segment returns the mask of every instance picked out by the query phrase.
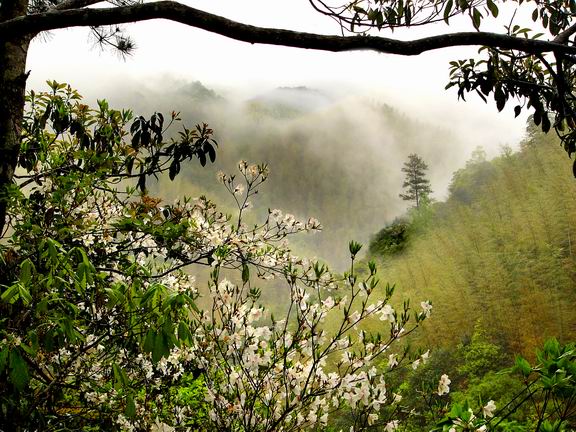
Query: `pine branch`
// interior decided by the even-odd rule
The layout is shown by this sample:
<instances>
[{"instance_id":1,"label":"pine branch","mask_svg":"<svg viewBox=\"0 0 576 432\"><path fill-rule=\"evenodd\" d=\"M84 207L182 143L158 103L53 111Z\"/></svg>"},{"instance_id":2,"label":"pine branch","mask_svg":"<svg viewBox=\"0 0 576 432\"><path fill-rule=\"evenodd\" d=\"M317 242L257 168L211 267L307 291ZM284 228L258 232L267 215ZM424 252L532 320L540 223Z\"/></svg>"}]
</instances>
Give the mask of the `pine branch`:
<instances>
[{"instance_id":1,"label":"pine branch","mask_svg":"<svg viewBox=\"0 0 576 432\"><path fill-rule=\"evenodd\" d=\"M65 0L57 5L51 10L55 11L58 10L62 10L77 9L82 8L99 3L103 3L103 0Z\"/></svg>"}]
</instances>

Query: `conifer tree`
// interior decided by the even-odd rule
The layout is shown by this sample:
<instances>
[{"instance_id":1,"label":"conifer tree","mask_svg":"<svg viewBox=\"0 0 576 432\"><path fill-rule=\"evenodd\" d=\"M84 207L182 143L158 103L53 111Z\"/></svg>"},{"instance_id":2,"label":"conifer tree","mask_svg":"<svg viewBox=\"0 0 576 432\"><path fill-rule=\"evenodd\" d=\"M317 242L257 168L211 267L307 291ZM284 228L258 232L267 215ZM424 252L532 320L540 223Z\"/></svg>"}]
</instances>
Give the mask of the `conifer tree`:
<instances>
[{"instance_id":1,"label":"conifer tree","mask_svg":"<svg viewBox=\"0 0 576 432\"><path fill-rule=\"evenodd\" d=\"M408 160L404 165L402 172L406 173L406 177L403 186L406 192L398 195L404 200L409 201L414 201L416 208L419 208L421 204L432 192L429 181L425 176L425 172L428 168L427 164L416 154L414 153L409 155Z\"/></svg>"}]
</instances>

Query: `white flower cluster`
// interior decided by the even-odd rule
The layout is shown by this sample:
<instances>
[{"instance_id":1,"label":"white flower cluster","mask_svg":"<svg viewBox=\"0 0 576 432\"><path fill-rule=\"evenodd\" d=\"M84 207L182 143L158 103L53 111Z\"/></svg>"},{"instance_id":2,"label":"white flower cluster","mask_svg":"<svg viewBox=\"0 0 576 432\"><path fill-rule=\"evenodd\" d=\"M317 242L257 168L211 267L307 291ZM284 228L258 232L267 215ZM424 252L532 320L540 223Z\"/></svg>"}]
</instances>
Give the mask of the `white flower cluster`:
<instances>
[{"instance_id":1,"label":"white flower cluster","mask_svg":"<svg viewBox=\"0 0 576 432\"><path fill-rule=\"evenodd\" d=\"M348 296L336 299L329 295L318 298L318 293L327 293L334 287L334 277L316 265L307 263L307 267L293 272L299 276L291 285L291 304L286 319L259 325L255 323L267 320L264 310L256 305L254 298L246 294L243 287L225 279L212 283L211 292L213 306L211 312L203 314L195 333L198 349L195 354L204 371L207 387L207 401L211 404L210 417L215 430L242 428L249 430L301 430L325 426L333 412L348 406L357 416L364 418L368 427L377 424L381 407L399 403L401 395L388 393L384 375L374 367L374 361L385 352L400 338L406 322L398 322L395 310L383 301L368 303L374 285L374 274L358 286L352 285ZM392 329L390 338L371 338L358 329L358 324L372 316L379 316L390 323ZM340 316L341 324L339 332L330 335L323 328L322 323L330 314ZM396 354L389 354L389 368L393 369L399 366L400 360ZM398 421L388 421L384 426L385 430L396 430ZM330 371L327 365L337 356L336 369ZM310 268L315 269L315 283L303 283L311 281ZM424 362L430 353L426 352L419 359ZM353 307L362 298L359 308Z\"/></svg>"},{"instance_id":2,"label":"white flower cluster","mask_svg":"<svg viewBox=\"0 0 576 432\"><path fill-rule=\"evenodd\" d=\"M491 399L481 410L483 418L477 418L472 409L473 408L469 408L465 416L461 415L467 419L464 419L459 417L452 421L452 426L450 427L448 432L472 431L479 432L488 432L488 427L489 419L493 417L496 409L496 403Z\"/></svg>"},{"instance_id":3,"label":"white flower cluster","mask_svg":"<svg viewBox=\"0 0 576 432\"><path fill-rule=\"evenodd\" d=\"M402 397L386 387L386 373L404 365L406 357L394 353L395 343L431 314L431 303L421 302L422 311L413 314L417 321L409 326L409 305L397 311L385 299L373 300L378 282L374 265L362 280L352 270L343 277L334 276L322 264L293 256L285 238L296 233L321 230L321 224L313 217L304 222L275 208L261 225L247 227L241 219L250 199L268 176L268 167L239 162L242 184L235 177L219 173L219 178L237 202L238 214L234 221L205 198L180 200L171 205L160 205L160 200L128 191L122 198L118 191L104 188L64 198L60 211L75 221L70 230L88 258L78 268L66 267L63 272L71 287L54 289L54 294L65 290L75 315L61 325L69 344L46 357L43 368L63 386L74 388L79 380L78 399L97 410L116 412L116 425L123 430L172 431L186 423L187 409L167 400L168 390L193 369L202 371L209 408L208 430L284 431L326 427L332 414L345 408L362 421L357 423L393 432L400 424L393 419L380 420L381 409L399 403ZM291 298L285 317L273 319L258 302L258 292L251 289L250 272L262 278L285 277ZM200 295L195 278L182 270L194 262L211 266L209 307L201 312L193 301ZM386 335L364 333L363 324L370 319L379 324ZM241 270L241 284L222 278L221 269ZM444 374L437 393L447 393L450 380ZM428 351L412 361L412 368L428 359ZM376 369L380 357L387 359L387 367ZM138 388L128 403L127 388ZM5 341L15 346L19 335Z\"/></svg>"}]
</instances>

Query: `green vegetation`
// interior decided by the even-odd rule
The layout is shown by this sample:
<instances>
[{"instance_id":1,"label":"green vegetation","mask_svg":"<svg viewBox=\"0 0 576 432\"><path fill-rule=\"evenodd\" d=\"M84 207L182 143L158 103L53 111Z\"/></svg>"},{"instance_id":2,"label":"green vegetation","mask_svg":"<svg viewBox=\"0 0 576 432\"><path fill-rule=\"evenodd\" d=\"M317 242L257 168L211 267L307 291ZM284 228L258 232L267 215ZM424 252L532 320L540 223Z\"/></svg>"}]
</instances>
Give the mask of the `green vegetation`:
<instances>
[{"instance_id":1,"label":"green vegetation","mask_svg":"<svg viewBox=\"0 0 576 432\"><path fill-rule=\"evenodd\" d=\"M567 172L558 139L531 128L517 153L504 146L500 157L488 162L482 148L475 150L467 166L454 174L447 201L409 210L408 215L379 230L370 243L370 256L380 261L385 280L395 281L397 290L405 297L429 297L434 305L433 319L412 341L435 348L428 363L397 378L400 388L409 396L403 401L417 413L405 418L406 430L464 431L487 430L513 432L573 430L576 390L573 378L576 365L574 345L568 343L576 337L576 316L573 311L576 300L573 238L576 219L576 183L566 181ZM434 394L435 387L443 374L450 376L451 392L447 395ZM514 358L519 352L535 363L520 357Z\"/></svg>"},{"instance_id":2,"label":"green vegetation","mask_svg":"<svg viewBox=\"0 0 576 432\"><path fill-rule=\"evenodd\" d=\"M317 219L300 220L275 208L254 226L242 218L270 172L267 166L238 162L236 174L219 174L219 181L237 205L234 214L224 214L207 197L183 198L169 205L147 192L148 178L164 175L173 180L186 162L197 159L202 167L216 158L211 129L205 124L179 132L176 139L163 139L168 126L179 120L174 114L166 126L162 114L156 113L149 119L110 108L105 100L91 110L69 86L50 81L49 93L30 93L24 124L19 172L8 194L8 229L0 246L0 429L20 431L29 430L179 431L183 430L264 432L312 430L327 426L331 417L346 411L357 430L390 423L380 412L393 411L399 400L387 398L387 382L375 366L388 350L403 352L390 367L391 372L420 357L404 350L400 342L430 316L430 304L423 301L420 309L390 307L393 289L388 286L384 297L374 298L380 285L375 263L367 263L365 274L358 274L357 255L363 246L349 242L350 270L343 275L332 274L322 263L294 256L286 239L296 234L320 229ZM289 294L286 311L275 317L262 305L260 281L277 278ZM381 332L358 333L363 322L376 317L385 322ZM197 281L193 272L200 266L210 269L207 281ZM325 321L328 316L337 317L336 331L326 331ZM205 309L196 301L203 295L209 298ZM226 277L235 273L237 284Z\"/></svg>"},{"instance_id":3,"label":"green vegetation","mask_svg":"<svg viewBox=\"0 0 576 432\"><path fill-rule=\"evenodd\" d=\"M465 168L455 174L450 197L444 204L425 201L376 235L369 249L383 261L385 279L404 282L402 271L407 268L415 281L420 273L431 280L462 277L466 283L410 294L419 299L432 296L436 321L419 335L415 332L430 316L433 306L427 299L414 308L406 298L394 300L395 286L381 285L376 262L357 263L362 244L352 241L347 249L352 263L343 275L331 274L323 263L294 256L285 239L297 233L320 229L316 218L302 222L278 209L268 210L260 223L244 219L269 172L266 164L237 163L239 174L217 176L237 207L232 215L223 214L205 197L166 204L147 193L148 178L164 174L174 180L187 161L197 159L202 166L215 160L216 143L207 124L182 129L175 139L165 140L164 116L154 113L150 119L111 109L104 100L91 110L70 87L50 81L50 93L29 94L17 177L9 192L8 230L0 247L0 379L0 428L56 430L227 430L272 432L340 428L454 432L473 431L564 432L574 428L576 359L573 330L572 249L570 232L574 190L551 167L555 162L554 142L531 132L516 155L506 148L498 159L489 163L479 149ZM288 294L285 310L280 303L266 309L260 281L277 278ZM191 273L198 264L210 269L206 280L197 280ZM530 348L544 345L534 358L512 357L515 351L530 356ZM547 218L567 222L559 231ZM411 349L414 342L436 350ZM403 298L410 290L399 284Z\"/></svg>"},{"instance_id":4,"label":"green vegetation","mask_svg":"<svg viewBox=\"0 0 576 432\"><path fill-rule=\"evenodd\" d=\"M400 295L416 298L423 297L430 298L435 306L433 324L422 336L422 342L434 346L448 346L460 343L468 335L472 335L475 322L480 319L506 352L517 352L530 356L548 337L558 337L561 342L575 338L576 317L574 313L576 269L575 263L576 184L568 179L564 155L557 139L550 135L543 135L532 129L522 143L520 152L512 153L505 147L501 156L488 162L479 150L466 167L454 174L448 200L410 214L410 221L401 231L411 233L396 254L387 253L381 257L384 279L395 282ZM374 238L370 249L374 257L392 241L385 234L396 229L394 224Z\"/></svg>"}]
</instances>

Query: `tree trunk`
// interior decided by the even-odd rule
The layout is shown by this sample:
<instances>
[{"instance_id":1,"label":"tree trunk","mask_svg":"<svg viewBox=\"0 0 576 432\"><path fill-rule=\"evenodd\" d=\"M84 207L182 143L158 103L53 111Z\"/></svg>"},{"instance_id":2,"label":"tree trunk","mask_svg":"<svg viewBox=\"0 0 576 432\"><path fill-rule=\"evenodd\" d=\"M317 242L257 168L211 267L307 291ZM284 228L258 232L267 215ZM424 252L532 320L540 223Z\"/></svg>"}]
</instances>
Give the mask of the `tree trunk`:
<instances>
[{"instance_id":1,"label":"tree trunk","mask_svg":"<svg viewBox=\"0 0 576 432\"><path fill-rule=\"evenodd\" d=\"M0 166L0 239L4 234L7 220L7 189L12 183L20 148L20 129L23 117L25 98L25 90L27 75L25 71L27 54L31 36L21 36L17 38L0 38ZM26 14L28 0L15 0L8 2L4 2L0 8L0 22Z\"/></svg>"}]
</instances>

